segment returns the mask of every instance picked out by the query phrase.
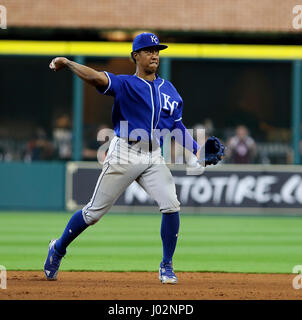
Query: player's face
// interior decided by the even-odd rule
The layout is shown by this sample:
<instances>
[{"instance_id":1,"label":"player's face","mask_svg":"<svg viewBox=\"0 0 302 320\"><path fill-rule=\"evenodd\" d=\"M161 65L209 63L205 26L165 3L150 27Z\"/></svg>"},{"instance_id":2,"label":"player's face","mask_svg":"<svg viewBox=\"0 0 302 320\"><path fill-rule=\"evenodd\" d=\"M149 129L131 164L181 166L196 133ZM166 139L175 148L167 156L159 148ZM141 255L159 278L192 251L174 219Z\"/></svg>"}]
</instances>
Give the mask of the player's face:
<instances>
[{"instance_id":1,"label":"player's face","mask_svg":"<svg viewBox=\"0 0 302 320\"><path fill-rule=\"evenodd\" d=\"M143 68L147 73L155 73L159 65L159 51L157 48L151 47L150 48L146 48L139 51L135 57L136 58L136 62L138 66Z\"/></svg>"}]
</instances>

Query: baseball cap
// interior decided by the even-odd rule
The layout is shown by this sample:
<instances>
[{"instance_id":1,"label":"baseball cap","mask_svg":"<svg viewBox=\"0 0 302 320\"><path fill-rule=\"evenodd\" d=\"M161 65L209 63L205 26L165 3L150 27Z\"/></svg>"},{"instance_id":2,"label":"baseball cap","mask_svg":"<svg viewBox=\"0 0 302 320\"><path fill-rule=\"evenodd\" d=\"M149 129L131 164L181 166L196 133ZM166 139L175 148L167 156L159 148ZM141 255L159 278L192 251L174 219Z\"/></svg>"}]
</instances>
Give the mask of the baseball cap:
<instances>
[{"instance_id":1,"label":"baseball cap","mask_svg":"<svg viewBox=\"0 0 302 320\"><path fill-rule=\"evenodd\" d=\"M142 33L140 34L134 38L132 48L133 51L137 51L144 48L151 47L157 47L158 49L159 50L163 50L167 48L169 46L165 45L161 45L158 38L155 34L151 33Z\"/></svg>"}]
</instances>

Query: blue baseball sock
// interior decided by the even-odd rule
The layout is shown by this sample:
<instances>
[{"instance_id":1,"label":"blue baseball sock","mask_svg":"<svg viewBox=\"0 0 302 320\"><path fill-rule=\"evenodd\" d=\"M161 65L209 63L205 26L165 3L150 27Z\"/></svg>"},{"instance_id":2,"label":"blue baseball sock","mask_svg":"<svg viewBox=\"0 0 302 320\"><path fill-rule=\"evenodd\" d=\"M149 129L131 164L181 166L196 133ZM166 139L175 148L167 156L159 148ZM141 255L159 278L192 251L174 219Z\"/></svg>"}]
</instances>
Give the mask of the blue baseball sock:
<instances>
[{"instance_id":1,"label":"blue baseball sock","mask_svg":"<svg viewBox=\"0 0 302 320\"><path fill-rule=\"evenodd\" d=\"M80 210L75 213L74 214L69 221L62 235L58 240L55 245L55 249L57 250L59 254L64 255L66 254L66 249L69 244L81 233L85 230L88 226L84 220L82 214L82 210Z\"/></svg>"},{"instance_id":2,"label":"blue baseball sock","mask_svg":"<svg viewBox=\"0 0 302 320\"><path fill-rule=\"evenodd\" d=\"M161 235L163 247L163 262L166 263L172 263L172 260L173 256L176 246L179 228L179 212L174 212L176 213L171 213L167 214L163 213L162 215L161 228Z\"/></svg>"}]
</instances>

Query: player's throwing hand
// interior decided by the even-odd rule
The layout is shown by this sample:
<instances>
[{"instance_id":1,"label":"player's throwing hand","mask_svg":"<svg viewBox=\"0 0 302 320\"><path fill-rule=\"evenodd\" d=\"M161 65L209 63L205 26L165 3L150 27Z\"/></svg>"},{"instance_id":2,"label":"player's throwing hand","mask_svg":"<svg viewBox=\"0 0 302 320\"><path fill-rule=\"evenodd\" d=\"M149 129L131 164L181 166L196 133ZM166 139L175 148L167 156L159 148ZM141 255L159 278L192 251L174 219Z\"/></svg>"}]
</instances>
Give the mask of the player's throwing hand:
<instances>
[{"instance_id":1,"label":"player's throwing hand","mask_svg":"<svg viewBox=\"0 0 302 320\"><path fill-rule=\"evenodd\" d=\"M54 71L58 71L62 69L67 65L68 59L63 57L57 57L53 59L49 65L50 69Z\"/></svg>"}]
</instances>

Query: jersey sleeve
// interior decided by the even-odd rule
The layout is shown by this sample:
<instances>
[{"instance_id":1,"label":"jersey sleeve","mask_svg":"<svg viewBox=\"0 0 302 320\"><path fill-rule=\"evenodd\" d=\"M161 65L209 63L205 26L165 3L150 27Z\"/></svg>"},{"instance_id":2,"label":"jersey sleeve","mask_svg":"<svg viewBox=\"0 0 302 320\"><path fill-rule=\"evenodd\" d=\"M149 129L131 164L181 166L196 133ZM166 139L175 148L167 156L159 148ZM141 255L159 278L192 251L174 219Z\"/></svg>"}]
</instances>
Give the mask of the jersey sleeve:
<instances>
[{"instance_id":1,"label":"jersey sleeve","mask_svg":"<svg viewBox=\"0 0 302 320\"><path fill-rule=\"evenodd\" d=\"M104 72L108 79L108 86L105 88L103 88L97 87L97 90L102 94L112 96L116 96L117 93L120 89L122 81L121 81L120 77L109 72L104 71Z\"/></svg>"},{"instance_id":2,"label":"jersey sleeve","mask_svg":"<svg viewBox=\"0 0 302 320\"><path fill-rule=\"evenodd\" d=\"M176 135L176 137L175 138L177 142L185 148L192 152L195 156L200 147L196 141L194 139L181 120L174 122L174 128L177 129L181 130L182 134L181 136Z\"/></svg>"},{"instance_id":3,"label":"jersey sleeve","mask_svg":"<svg viewBox=\"0 0 302 320\"><path fill-rule=\"evenodd\" d=\"M181 121L182 119L183 106L183 102L182 99L176 108L173 113L174 122Z\"/></svg>"}]
</instances>

